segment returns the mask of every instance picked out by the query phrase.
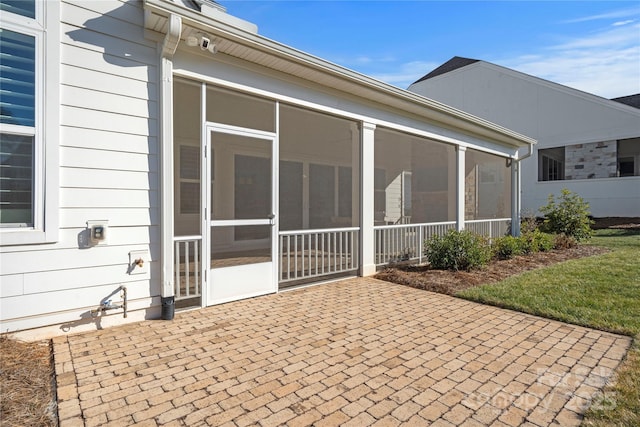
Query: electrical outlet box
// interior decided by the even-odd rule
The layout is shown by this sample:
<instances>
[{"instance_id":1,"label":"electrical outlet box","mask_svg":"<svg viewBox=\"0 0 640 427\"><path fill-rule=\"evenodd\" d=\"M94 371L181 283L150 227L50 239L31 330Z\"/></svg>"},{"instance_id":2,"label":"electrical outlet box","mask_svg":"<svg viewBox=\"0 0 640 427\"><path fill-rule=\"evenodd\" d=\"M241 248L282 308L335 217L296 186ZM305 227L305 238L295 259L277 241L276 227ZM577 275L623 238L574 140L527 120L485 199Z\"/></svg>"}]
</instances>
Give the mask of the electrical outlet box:
<instances>
[{"instance_id":1,"label":"electrical outlet box","mask_svg":"<svg viewBox=\"0 0 640 427\"><path fill-rule=\"evenodd\" d=\"M108 240L108 220L96 220L94 221L87 221L87 226L90 236L90 241L92 245L106 244Z\"/></svg>"},{"instance_id":2,"label":"electrical outlet box","mask_svg":"<svg viewBox=\"0 0 640 427\"><path fill-rule=\"evenodd\" d=\"M128 270L130 275L147 274L149 273L149 267L150 259L148 250L135 250L129 252L129 268Z\"/></svg>"}]
</instances>

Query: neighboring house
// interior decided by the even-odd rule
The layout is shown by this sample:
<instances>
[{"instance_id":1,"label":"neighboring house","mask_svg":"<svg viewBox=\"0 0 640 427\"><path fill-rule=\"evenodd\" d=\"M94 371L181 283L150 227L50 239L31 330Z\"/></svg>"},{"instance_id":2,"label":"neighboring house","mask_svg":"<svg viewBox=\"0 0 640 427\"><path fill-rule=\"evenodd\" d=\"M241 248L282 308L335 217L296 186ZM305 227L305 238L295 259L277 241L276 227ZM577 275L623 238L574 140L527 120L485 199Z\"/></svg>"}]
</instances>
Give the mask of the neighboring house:
<instances>
[{"instance_id":1,"label":"neighboring house","mask_svg":"<svg viewBox=\"0 0 640 427\"><path fill-rule=\"evenodd\" d=\"M510 220L517 219L517 151L532 146L534 140L423 97L389 85L260 36L255 25L226 14L220 6L210 1L33 1L3 1L0 40L2 75L0 246L0 328L3 332L45 327L39 333L69 332L149 318L172 318L174 308L206 306L273 292L288 286L346 275L372 275L378 265L398 257L416 255L423 236L453 227L504 232Z\"/></svg>"},{"instance_id":2,"label":"neighboring house","mask_svg":"<svg viewBox=\"0 0 640 427\"><path fill-rule=\"evenodd\" d=\"M640 216L640 94L610 100L480 60L455 57L410 85L409 90L449 105L536 139L538 143L531 158L522 161L522 207L524 212L534 212L546 203L549 194L559 194L564 187L577 193L590 203L591 214L596 217L621 217Z\"/></svg>"}]
</instances>

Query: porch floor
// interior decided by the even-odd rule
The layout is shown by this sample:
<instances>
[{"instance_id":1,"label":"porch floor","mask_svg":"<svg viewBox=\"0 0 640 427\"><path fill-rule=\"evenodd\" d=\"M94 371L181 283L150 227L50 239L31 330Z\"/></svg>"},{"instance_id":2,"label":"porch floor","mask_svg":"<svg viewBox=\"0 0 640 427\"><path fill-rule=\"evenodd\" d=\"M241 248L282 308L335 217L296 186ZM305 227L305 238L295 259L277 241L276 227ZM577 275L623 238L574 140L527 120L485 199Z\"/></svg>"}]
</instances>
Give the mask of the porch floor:
<instances>
[{"instance_id":1,"label":"porch floor","mask_svg":"<svg viewBox=\"0 0 640 427\"><path fill-rule=\"evenodd\" d=\"M53 339L60 426L129 425L295 426L374 425L439 425L578 426L587 406L612 375L631 343L629 338L366 278L355 278L176 314L172 322L157 320Z\"/></svg>"}]
</instances>

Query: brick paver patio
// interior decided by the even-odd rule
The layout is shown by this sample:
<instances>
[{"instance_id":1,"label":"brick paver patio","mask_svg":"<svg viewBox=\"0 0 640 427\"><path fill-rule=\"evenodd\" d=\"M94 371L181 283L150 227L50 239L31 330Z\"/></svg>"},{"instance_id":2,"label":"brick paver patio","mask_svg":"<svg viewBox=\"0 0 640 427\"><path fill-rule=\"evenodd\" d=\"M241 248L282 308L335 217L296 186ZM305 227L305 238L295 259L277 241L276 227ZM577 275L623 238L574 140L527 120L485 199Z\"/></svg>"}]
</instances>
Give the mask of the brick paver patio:
<instances>
[{"instance_id":1,"label":"brick paver patio","mask_svg":"<svg viewBox=\"0 0 640 427\"><path fill-rule=\"evenodd\" d=\"M436 426L516 426L579 425L582 414L592 400L597 404L612 404L596 397L623 357L630 344L629 338L365 278L358 278L181 313L172 322L156 320L54 339L60 426L128 425L299 426L431 425Z\"/></svg>"}]
</instances>

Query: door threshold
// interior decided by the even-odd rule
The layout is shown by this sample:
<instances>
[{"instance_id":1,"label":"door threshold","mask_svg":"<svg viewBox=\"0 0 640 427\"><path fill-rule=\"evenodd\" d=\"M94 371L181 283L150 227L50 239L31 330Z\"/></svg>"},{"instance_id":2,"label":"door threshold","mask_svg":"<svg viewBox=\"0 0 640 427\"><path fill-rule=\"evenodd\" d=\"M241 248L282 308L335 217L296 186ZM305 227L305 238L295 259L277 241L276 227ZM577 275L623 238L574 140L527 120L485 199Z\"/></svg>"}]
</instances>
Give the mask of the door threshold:
<instances>
[{"instance_id":1,"label":"door threshold","mask_svg":"<svg viewBox=\"0 0 640 427\"><path fill-rule=\"evenodd\" d=\"M277 293L283 293L295 290L298 290L319 285L322 285L359 277L360 276L354 275L348 275L344 276L338 277L320 281L316 281L308 283L297 284L285 287L279 288Z\"/></svg>"}]
</instances>

